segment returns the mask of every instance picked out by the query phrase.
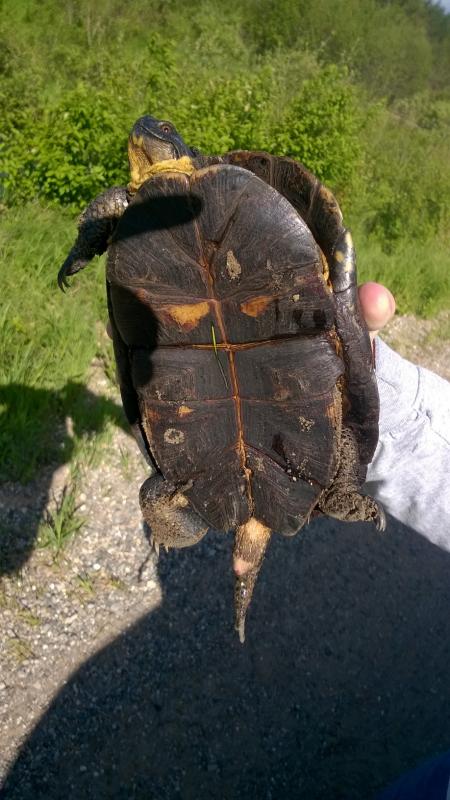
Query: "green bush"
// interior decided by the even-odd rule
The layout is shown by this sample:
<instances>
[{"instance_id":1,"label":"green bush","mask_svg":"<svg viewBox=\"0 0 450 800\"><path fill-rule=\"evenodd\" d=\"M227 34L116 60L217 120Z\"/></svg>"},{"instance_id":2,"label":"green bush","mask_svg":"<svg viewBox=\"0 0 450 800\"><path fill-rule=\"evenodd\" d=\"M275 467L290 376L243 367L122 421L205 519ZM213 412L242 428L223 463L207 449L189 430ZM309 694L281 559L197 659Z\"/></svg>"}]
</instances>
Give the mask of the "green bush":
<instances>
[{"instance_id":1,"label":"green bush","mask_svg":"<svg viewBox=\"0 0 450 800\"><path fill-rule=\"evenodd\" d=\"M99 191L128 181L126 142L131 123L144 112L173 120L188 143L212 154L236 148L263 149L298 158L336 192L356 241L360 279L380 279L394 290L401 310L430 315L450 304L448 199L450 191L450 15L425 0L258 0L202 0L188 6L185 0L97 0L2 0L0 38L0 181L2 301L0 320L0 423L8 416L0 432L1 477L28 478L44 461L71 458L78 440L117 416L117 408L102 406L83 386L86 370L97 349L95 326L105 315L102 265L94 263L68 298L61 295L55 287L56 272L74 239L74 217ZM75 437L58 434L68 413L73 417Z\"/></svg>"},{"instance_id":2,"label":"green bush","mask_svg":"<svg viewBox=\"0 0 450 800\"><path fill-rule=\"evenodd\" d=\"M448 156L448 138L450 131L441 104L428 103L424 116L427 126L421 125L405 113L389 112L380 107L365 132L365 170L354 191L351 214L352 220L379 241L386 251L392 250L402 241L444 241L449 229L450 162Z\"/></svg>"},{"instance_id":3,"label":"green bush","mask_svg":"<svg viewBox=\"0 0 450 800\"><path fill-rule=\"evenodd\" d=\"M53 460L65 459L77 446L77 440L103 427L107 418L123 421L120 409L96 400L84 387L86 370L98 350L97 320L106 320L106 304L104 294L104 272L101 264L95 263L83 276L83 282L68 295L63 295L57 287L56 274L73 240L75 227L68 216L59 209L46 209L31 203L23 209L10 210L3 216L0 234L0 270L2 277L3 304L0 313L0 480L10 479L26 480L33 476L38 466ZM64 435L64 421L68 414L74 419L75 439ZM66 454L61 447L69 448Z\"/></svg>"},{"instance_id":4,"label":"green bush","mask_svg":"<svg viewBox=\"0 0 450 800\"><path fill-rule=\"evenodd\" d=\"M31 116L20 128L12 133L10 146L7 150L4 169L6 173L5 186L7 194L15 202L38 198L81 207L107 186L127 182L126 157L127 131L130 124L121 107L120 98L102 91L93 91L82 85L66 94L59 103L36 119Z\"/></svg>"},{"instance_id":5,"label":"green bush","mask_svg":"<svg viewBox=\"0 0 450 800\"><path fill-rule=\"evenodd\" d=\"M365 121L358 92L349 80L347 70L332 65L323 69L313 78L306 80L274 132L270 149L277 153L289 155L301 161L324 182L336 189L348 187L356 171L360 168L363 153L360 135Z\"/></svg>"}]
</instances>

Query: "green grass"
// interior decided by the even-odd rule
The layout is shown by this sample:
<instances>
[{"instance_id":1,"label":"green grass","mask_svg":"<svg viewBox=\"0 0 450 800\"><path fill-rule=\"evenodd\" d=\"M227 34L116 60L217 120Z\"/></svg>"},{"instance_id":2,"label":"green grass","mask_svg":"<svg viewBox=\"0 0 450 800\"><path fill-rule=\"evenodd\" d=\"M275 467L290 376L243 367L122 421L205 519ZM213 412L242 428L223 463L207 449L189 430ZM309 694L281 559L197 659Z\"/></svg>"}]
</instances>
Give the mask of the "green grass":
<instances>
[{"instance_id":1,"label":"green grass","mask_svg":"<svg viewBox=\"0 0 450 800\"><path fill-rule=\"evenodd\" d=\"M31 610L23 606L22 606L18 612L18 616L20 620L24 622L30 627L35 628L41 626L41 618L33 613Z\"/></svg>"},{"instance_id":2,"label":"green grass","mask_svg":"<svg viewBox=\"0 0 450 800\"><path fill-rule=\"evenodd\" d=\"M72 537L81 529L86 519L80 515L77 502L77 497L78 487L76 479L74 477L65 487L54 509L47 512L45 519L41 522L39 530L38 543L41 548L48 548L52 550L56 559Z\"/></svg>"},{"instance_id":3,"label":"green grass","mask_svg":"<svg viewBox=\"0 0 450 800\"><path fill-rule=\"evenodd\" d=\"M398 313L402 314L411 313L421 317L431 317L450 307L450 252L448 246L436 240L422 243L413 241L401 241L392 252L386 253L377 242L360 236L355 231L354 236L357 254L358 278L360 283L371 280L384 284L391 290L396 299Z\"/></svg>"},{"instance_id":4,"label":"green grass","mask_svg":"<svg viewBox=\"0 0 450 800\"><path fill-rule=\"evenodd\" d=\"M3 214L0 227L0 269L2 284L2 309L0 313L0 479L27 480L34 476L41 465L47 463L64 463L73 459L79 449L111 421L124 426L123 412L117 403L96 396L85 387L86 371L96 353L110 364L111 354L97 333L99 320L105 321L107 315L104 297L104 264L97 260L80 276L71 290L65 295L60 292L56 283L57 272L74 239L75 225L72 219L59 210L45 208L33 203L25 208L10 210ZM69 415L73 421L73 436L66 430L65 421Z\"/></svg>"},{"instance_id":5,"label":"green grass","mask_svg":"<svg viewBox=\"0 0 450 800\"><path fill-rule=\"evenodd\" d=\"M30 645L23 639L17 636L7 638L6 643L7 650L12 658L19 664L21 664L25 661L34 658L34 654Z\"/></svg>"},{"instance_id":6,"label":"green grass","mask_svg":"<svg viewBox=\"0 0 450 800\"><path fill-rule=\"evenodd\" d=\"M93 394L86 388L86 372L94 356L100 358L111 378L115 375L111 349L97 333L106 318L103 260L96 260L74 280L72 289L64 296L55 285L57 272L74 239L75 225L73 218L59 210L32 204L24 208L8 210L0 220L0 266L3 304L0 314L0 479L28 481L45 464L75 463L79 455L86 457L86 445L113 424L125 426L123 413L118 404ZM413 241L401 241L392 252L386 253L377 242L355 232L354 237L357 246L359 281L375 280L387 285L396 297L399 312L429 317L450 306L450 253L440 240L419 244ZM68 416L72 419L73 433L68 432L65 422Z\"/></svg>"}]
</instances>

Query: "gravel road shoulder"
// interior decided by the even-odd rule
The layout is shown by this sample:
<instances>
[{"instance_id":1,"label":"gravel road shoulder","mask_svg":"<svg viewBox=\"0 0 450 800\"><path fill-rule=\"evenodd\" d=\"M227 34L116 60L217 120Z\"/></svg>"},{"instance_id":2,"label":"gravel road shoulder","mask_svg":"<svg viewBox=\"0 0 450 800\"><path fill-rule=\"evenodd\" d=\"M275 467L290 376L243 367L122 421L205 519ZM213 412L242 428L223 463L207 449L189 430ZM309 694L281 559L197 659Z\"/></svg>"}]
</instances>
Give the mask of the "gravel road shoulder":
<instances>
[{"instance_id":1,"label":"gravel road shoulder","mask_svg":"<svg viewBox=\"0 0 450 800\"><path fill-rule=\"evenodd\" d=\"M104 444L96 465L82 471L78 497L78 510L86 522L56 560L50 548L36 548L18 572L0 577L0 737L1 745L0 776L5 775L32 730L80 667L128 631L132 631L140 619L161 607L162 595L160 576L143 529L138 503L138 489L148 470L137 450L134 440L121 430L115 429ZM14 535L20 543L20 532L28 526L36 527L44 511L58 500L68 479L68 467L61 467L53 473L50 469L26 487L6 483L0 489L0 510L9 527L2 536ZM449 315L442 315L437 322L419 321L411 317L395 318L384 335L385 340L408 357L450 379L450 341L441 338L439 331L449 323ZM206 560L217 550L222 561L229 549L222 539L211 537L211 544L202 545ZM192 797L196 794L180 794L173 783L172 789L159 788L154 798ZM96 797L148 797L137 788L127 794L113 789ZM94 391L111 394L112 390L97 372ZM330 798L364 797L355 790L347 795L329 794ZM231 600L225 588L222 606L228 613ZM47 789L41 796L47 799L62 796ZM175 554L175 563L187 564L185 555ZM343 746L337 731L334 747L338 750ZM319 526L318 540L328 538ZM176 608L176 581L171 606ZM281 797L268 789L265 797ZM230 783L229 797L238 797ZM261 656L261 669L268 669L265 659ZM378 621L376 635L384 636ZM210 777L219 768L212 765ZM208 634L209 647L215 637ZM351 669L357 669L350 656ZM312 800L312 793L301 796ZM33 796L19 793L13 797ZM218 662L216 653L211 664ZM258 658L253 650L250 658ZM406 617L412 609L405 608ZM286 596L293 590L288 586Z\"/></svg>"}]
</instances>

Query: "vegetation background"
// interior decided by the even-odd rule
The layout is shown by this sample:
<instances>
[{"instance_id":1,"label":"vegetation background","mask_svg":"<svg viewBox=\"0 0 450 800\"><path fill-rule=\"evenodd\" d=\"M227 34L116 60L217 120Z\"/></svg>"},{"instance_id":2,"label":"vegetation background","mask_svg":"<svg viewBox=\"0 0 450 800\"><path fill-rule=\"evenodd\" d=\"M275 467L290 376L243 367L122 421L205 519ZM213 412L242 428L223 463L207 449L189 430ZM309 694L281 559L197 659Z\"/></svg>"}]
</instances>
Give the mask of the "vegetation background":
<instances>
[{"instance_id":1,"label":"vegetation background","mask_svg":"<svg viewBox=\"0 0 450 800\"><path fill-rule=\"evenodd\" d=\"M55 458L55 425L76 407L78 419L90 418L71 443L71 455L104 423L105 413L100 409L98 426L84 400L83 382L91 360L97 353L108 366L112 357L95 324L106 317L102 266L94 263L66 298L56 288L56 274L74 238L76 216L95 195L111 185L127 183L126 141L132 122L144 112L173 120L188 142L211 154L237 148L260 148L298 158L336 192L356 241L360 278L384 281L396 295L400 311L430 316L450 306L449 204L450 196L450 14L424 0L199 0L195 4L179 0L3 0L1 7L0 50L0 111L3 123L0 135L1 239L0 388L0 479L28 480L42 464Z\"/></svg>"}]
</instances>

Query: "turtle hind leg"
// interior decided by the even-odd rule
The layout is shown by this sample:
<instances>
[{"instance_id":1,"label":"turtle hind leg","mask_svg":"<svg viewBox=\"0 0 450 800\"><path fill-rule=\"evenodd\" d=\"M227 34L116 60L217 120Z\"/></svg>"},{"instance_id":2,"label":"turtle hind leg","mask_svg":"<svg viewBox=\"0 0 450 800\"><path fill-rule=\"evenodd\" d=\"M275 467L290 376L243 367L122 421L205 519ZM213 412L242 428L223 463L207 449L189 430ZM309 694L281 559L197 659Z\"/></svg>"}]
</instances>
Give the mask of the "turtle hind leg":
<instances>
[{"instance_id":1,"label":"turtle hind leg","mask_svg":"<svg viewBox=\"0 0 450 800\"><path fill-rule=\"evenodd\" d=\"M384 531L386 527L386 520L384 512L381 506L371 497L362 495L355 490L347 490L340 492L336 492L332 486L321 499L319 505L319 509L325 514L340 520L349 522L358 521L369 521L374 523L378 531Z\"/></svg>"},{"instance_id":2,"label":"turtle hind leg","mask_svg":"<svg viewBox=\"0 0 450 800\"><path fill-rule=\"evenodd\" d=\"M167 549L171 547L182 548L196 544L205 536L208 530L208 525L191 507L188 500L182 492L169 482L163 479L160 474L147 479L141 487L139 497L141 509L145 521L150 528L153 544L157 553L161 544Z\"/></svg>"},{"instance_id":3,"label":"turtle hind leg","mask_svg":"<svg viewBox=\"0 0 450 800\"><path fill-rule=\"evenodd\" d=\"M241 644L245 642L245 621L246 613L252 598L254 588L269 540L272 531L253 517L246 523L238 527L236 531L233 555L233 566L236 577L235 586L235 627L238 632Z\"/></svg>"},{"instance_id":4,"label":"turtle hind leg","mask_svg":"<svg viewBox=\"0 0 450 800\"><path fill-rule=\"evenodd\" d=\"M332 485L322 493L318 503L319 510L326 515L348 522L359 521L372 521L380 532L386 529L386 519L382 506L371 497L362 495L358 490L360 483L357 478L359 467L359 458L358 449L353 432L348 427L344 427L341 434L340 455L340 465Z\"/></svg>"}]
</instances>

